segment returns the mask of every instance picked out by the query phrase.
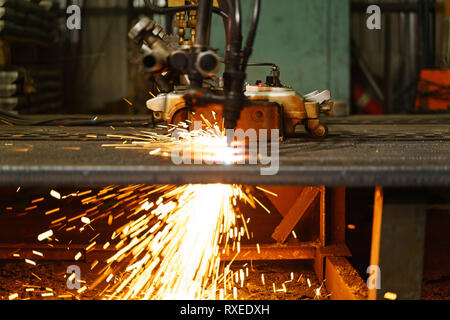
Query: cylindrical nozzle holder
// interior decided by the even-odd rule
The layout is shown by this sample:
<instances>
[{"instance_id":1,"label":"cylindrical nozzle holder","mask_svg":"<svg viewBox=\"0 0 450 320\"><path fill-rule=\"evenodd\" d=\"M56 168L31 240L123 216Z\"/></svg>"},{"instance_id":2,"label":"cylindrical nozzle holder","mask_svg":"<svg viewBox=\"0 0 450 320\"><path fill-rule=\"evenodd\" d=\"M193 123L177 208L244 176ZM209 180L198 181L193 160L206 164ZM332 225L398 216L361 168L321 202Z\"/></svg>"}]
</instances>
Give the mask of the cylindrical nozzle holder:
<instances>
[{"instance_id":1,"label":"cylindrical nozzle holder","mask_svg":"<svg viewBox=\"0 0 450 320\"><path fill-rule=\"evenodd\" d=\"M208 51L202 52L198 55L196 63L196 68L199 73L203 76L207 78L217 75L220 70L220 60L216 53L212 51Z\"/></svg>"}]
</instances>

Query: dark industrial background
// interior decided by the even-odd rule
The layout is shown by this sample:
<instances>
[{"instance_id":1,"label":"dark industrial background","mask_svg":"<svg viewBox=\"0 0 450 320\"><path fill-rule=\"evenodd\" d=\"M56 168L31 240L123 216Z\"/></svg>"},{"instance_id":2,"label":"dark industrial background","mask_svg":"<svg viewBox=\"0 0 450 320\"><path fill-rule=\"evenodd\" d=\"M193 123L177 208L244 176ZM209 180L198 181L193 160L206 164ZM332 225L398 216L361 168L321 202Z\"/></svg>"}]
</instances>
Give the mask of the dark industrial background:
<instances>
[{"instance_id":1,"label":"dark industrial background","mask_svg":"<svg viewBox=\"0 0 450 320\"><path fill-rule=\"evenodd\" d=\"M282 82L305 95L318 88L331 89L340 113L410 113L419 111L416 101L422 92L418 90L422 69L446 69L448 65L448 21L445 17L445 0L366 1L332 0L284 1L265 1L252 62L272 62L280 65ZM0 67L3 71L0 109L26 114L41 113L131 113L146 114L145 102L150 96L151 84L144 81L133 61L137 53L136 48L127 37L128 30L141 14L150 14L143 1L112 0L106 1L2 1L0 18L2 53ZM79 4L82 9L81 30L67 30L66 25L66 7L71 4ZM382 16L381 30L369 30L366 26L368 4L380 5ZM215 16L212 43L223 54L224 34L220 19ZM248 78L249 83L264 79L268 71L263 68L252 68ZM154 19L171 30L171 17L158 15ZM243 2L244 18L251 15L251 2ZM429 112L431 107L421 104L421 112ZM244 19L244 30L248 27L249 19ZM134 106L129 105L123 98L128 99Z\"/></svg>"}]
</instances>

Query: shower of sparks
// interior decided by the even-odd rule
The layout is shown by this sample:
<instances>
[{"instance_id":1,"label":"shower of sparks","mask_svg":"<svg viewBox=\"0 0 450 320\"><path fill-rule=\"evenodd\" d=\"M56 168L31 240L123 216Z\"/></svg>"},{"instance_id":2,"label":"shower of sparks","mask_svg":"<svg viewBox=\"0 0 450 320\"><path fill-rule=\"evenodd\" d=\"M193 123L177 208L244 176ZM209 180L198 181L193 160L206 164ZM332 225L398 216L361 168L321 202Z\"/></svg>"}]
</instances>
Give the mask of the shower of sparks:
<instances>
[{"instance_id":1,"label":"shower of sparks","mask_svg":"<svg viewBox=\"0 0 450 320\"><path fill-rule=\"evenodd\" d=\"M79 199L85 210L75 217L63 216L63 211L59 208L45 211L45 215L54 217L48 230L38 236L38 240L53 247L53 242L58 242L57 235L61 232L91 233L89 245L75 255L74 260L80 260L95 249L108 250L112 255L105 261L93 261L90 269L98 273L99 277L93 283L79 282L86 284L76 292L81 296L98 288L102 291L96 298L111 300L129 300L152 299L157 300L238 299L238 288L242 288L249 275L249 268L233 271L231 267L241 250L241 238L254 238L247 226L251 219L246 219L237 207L238 203L248 204L254 208L258 205L270 214L270 210L251 194L251 189L235 185L209 184L211 185L157 186L134 185L125 187L108 186L96 193L92 190L63 195L52 189L50 195L53 199L63 200L71 198ZM212 123L202 116L204 126L190 131L190 125L199 126L187 120L175 126L165 127L167 134L144 131L129 136L113 135L108 137L122 139L123 143L102 145L119 149L137 149L146 151L150 156L168 157L178 150L183 154L183 159L201 163L233 164L243 160L246 154L235 145L229 146L224 131L220 130L218 122ZM119 226L110 236L106 243L99 243L99 239L106 236L95 231L97 224L102 222L110 226ZM291 274L291 280L281 284L282 290L273 282L273 291L287 293L286 284L294 280ZM228 263L221 261L221 253L235 258ZM256 188L274 198L278 195L261 187ZM44 292L41 297L52 297L54 292ZM32 204L40 204L45 198L35 199ZM37 266L33 260L24 260L27 264ZM266 280L263 273L260 279L265 286ZM257 244L257 252L261 255L261 247ZM16 294L11 294L10 299L17 299ZM35 255L42 257L41 252L35 251ZM68 280L73 280L75 276L71 275ZM29 208L35 210L37 205Z\"/></svg>"},{"instance_id":2,"label":"shower of sparks","mask_svg":"<svg viewBox=\"0 0 450 320\"><path fill-rule=\"evenodd\" d=\"M228 185L188 185L176 189L165 196L178 196L178 201L171 201L161 204L149 214L144 214L138 219L126 225L117 235L122 241L126 240L127 245L121 246L118 252L107 261L109 264L104 274L108 276L117 273L116 269L120 262L127 260L126 272L121 275L123 280L110 287L111 294L109 298L130 299L216 299L220 272L220 261L219 252L220 238L236 225L236 218L230 199L241 194L238 188ZM227 246L228 236L223 244Z\"/></svg>"},{"instance_id":3,"label":"shower of sparks","mask_svg":"<svg viewBox=\"0 0 450 320\"><path fill-rule=\"evenodd\" d=\"M82 295L98 287L102 289L101 299L137 300L141 299L172 300L213 299L234 297L238 286L242 288L249 272L240 271L238 282L232 281L235 274L230 268L232 262L228 264L221 262L220 255L225 252L238 255L242 237L249 237L245 218L240 214L236 204L243 202L255 207L253 196L249 193L250 189L235 185L210 184L212 185L156 186L135 185L126 187L112 186L104 188L96 194L90 190L82 193L72 193L70 197L78 198L85 207L84 212L73 218L58 217L51 223L51 229L37 236L39 241L47 241L49 245L56 240L57 231L64 231L94 232L97 223L103 221L109 225L115 222L122 224L112 234L106 244L96 244L100 234L95 232L84 251L76 254L73 259L78 260L97 247L111 250L111 256L103 263L96 261L91 267L100 274L96 281L81 288L77 293ZM56 211L54 215L61 215L61 211ZM85 228L93 226L91 230Z\"/></svg>"},{"instance_id":4,"label":"shower of sparks","mask_svg":"<svg viewBox=\"0 0 450 320\"><path fill-rule=\"evenodd\" d=\"M94 282L77 280L83 286L71 295L34 291L42 298L64 297L78 299L85 297L113 300L137 299L180 299L184 300L207 299L239 299L239 290L245 287L250 271L254 272L251 260L238 269L232 264L239 254L242 239L252 239L246 225L251 221L243 216L237 204L246 203L255 208L257 204L250 188L233 185L211 184L213 185L157 186L134 185L125 187L109 186L96 192L92 190L72 193L61 198L80 201L83 211L75 217L62 217L63 211L54 212L55 217L48 231L39 235L38 239L51 247L58 244L58 236L64 231L85 233L90 242L84 248L74 252L73 259L78 260L88 257L93 250L101 248L111 253L107 259L94 261L89 269L99 275ZM274 291L276 295L290 294L292 286L297 286L303 275L298 278L292 272L286 280L272 279L261 273L261 283ZM311 290L311 299L323 297L323 284L316 290L309 279L301 282ZM107 234L96 231L100 224L116 227ZM221 261L221 253L234 258L229 262ZM34 249L33 255L45 259L45 254ZM35 261L23 259L32 269L37 265ZM13 299L23 299L27 297L10 292ZM64 277L72 282L76 279L73 273ZM261 255L261 246L256 243L256 248ZM39 280L41 275L32 275ZM24 290L33 287L27 284ZM66 246L69 251L70 242Z\"/></svg>"}]
</instances>

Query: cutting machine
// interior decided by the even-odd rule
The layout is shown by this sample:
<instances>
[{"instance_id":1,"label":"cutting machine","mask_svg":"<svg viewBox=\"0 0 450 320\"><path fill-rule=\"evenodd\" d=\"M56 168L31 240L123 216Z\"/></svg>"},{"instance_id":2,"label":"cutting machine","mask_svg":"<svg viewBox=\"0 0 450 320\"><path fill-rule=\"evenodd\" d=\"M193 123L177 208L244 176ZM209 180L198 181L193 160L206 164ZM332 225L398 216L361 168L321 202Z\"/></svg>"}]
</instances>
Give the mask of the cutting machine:
<instances>
[{"instance_id":1,"label":"cutting machine","mask_svg":"<svg viewBox=\"0 0 450 320\"><path fill-rule=\"evenodd\" d=\"M291 88L282 84L280 77L280 68L272 63L249 63L257 30L261 8L261 0L255 0L251 27L244 48L241 27L241 9L240 0L202 0L196 1L185 0L181 1L169 1L169 8L155 7L150 0L145 3L156 13L172 13L176 15L174 27L178 28L178 35L168 35L161 26L144 16L130 31L129 36L140 46L141 54L138 60L142 72L147 76L155 79L161 92L154 98L147 102L147 107L152 111L155 118L166 121L168 125L177 125L182 122L193 123L197 121L217 123L221 130L226 129L227 133L235 129L254 129L279 130L281 139L294 135L296 126L302 123L309 135L315 138L327 137L328 128L320 122L320 113L331 114L333 105L329 91L319 91L303 96ZM219 57L216 50L210 46L212 14L218 14L223 18L226 31L226 52L224 58ZM258 81L253 85L246 83L247 67L269 67L271 71L264 82ZM186 37L186 29L190 29L190 39ZM225 72L219 76L223 63Z\"/></svg>"}]
</instances>

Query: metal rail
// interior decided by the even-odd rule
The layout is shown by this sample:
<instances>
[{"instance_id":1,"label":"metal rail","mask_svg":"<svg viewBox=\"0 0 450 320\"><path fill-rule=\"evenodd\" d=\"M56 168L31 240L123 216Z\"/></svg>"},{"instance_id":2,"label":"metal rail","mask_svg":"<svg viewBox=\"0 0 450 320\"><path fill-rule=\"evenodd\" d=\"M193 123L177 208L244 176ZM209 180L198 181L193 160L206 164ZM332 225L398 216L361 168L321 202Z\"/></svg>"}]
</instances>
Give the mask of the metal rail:
<instances>
[{"instance_id":1,"label":"metal rail","mask_svg":"<svg viewBox=\"0 0 450 320\"><path fill-rule=\"evenodd\" d=\"M257 185L356 186L414 187L435 186L450 186L450 116L446 115L428 116L356 117L329 119L330 138L322 140L307 139L305 132L299 131L298 137L283 142L280 147L280 172L274 176L261 176L259 166L242 165L230 166L219 165L177 166L168 158L149 156L148 151L124 150L101 147L106 143L119 140L108 138L108 134L133 135L141 129L118 128L114 131L108 127L83 127L77 128L0 126L0 185L21 186L55 185L64 186L98 186L114 184L176 184L199 183L231 183Z\"/></svg>"}]
</instances>

